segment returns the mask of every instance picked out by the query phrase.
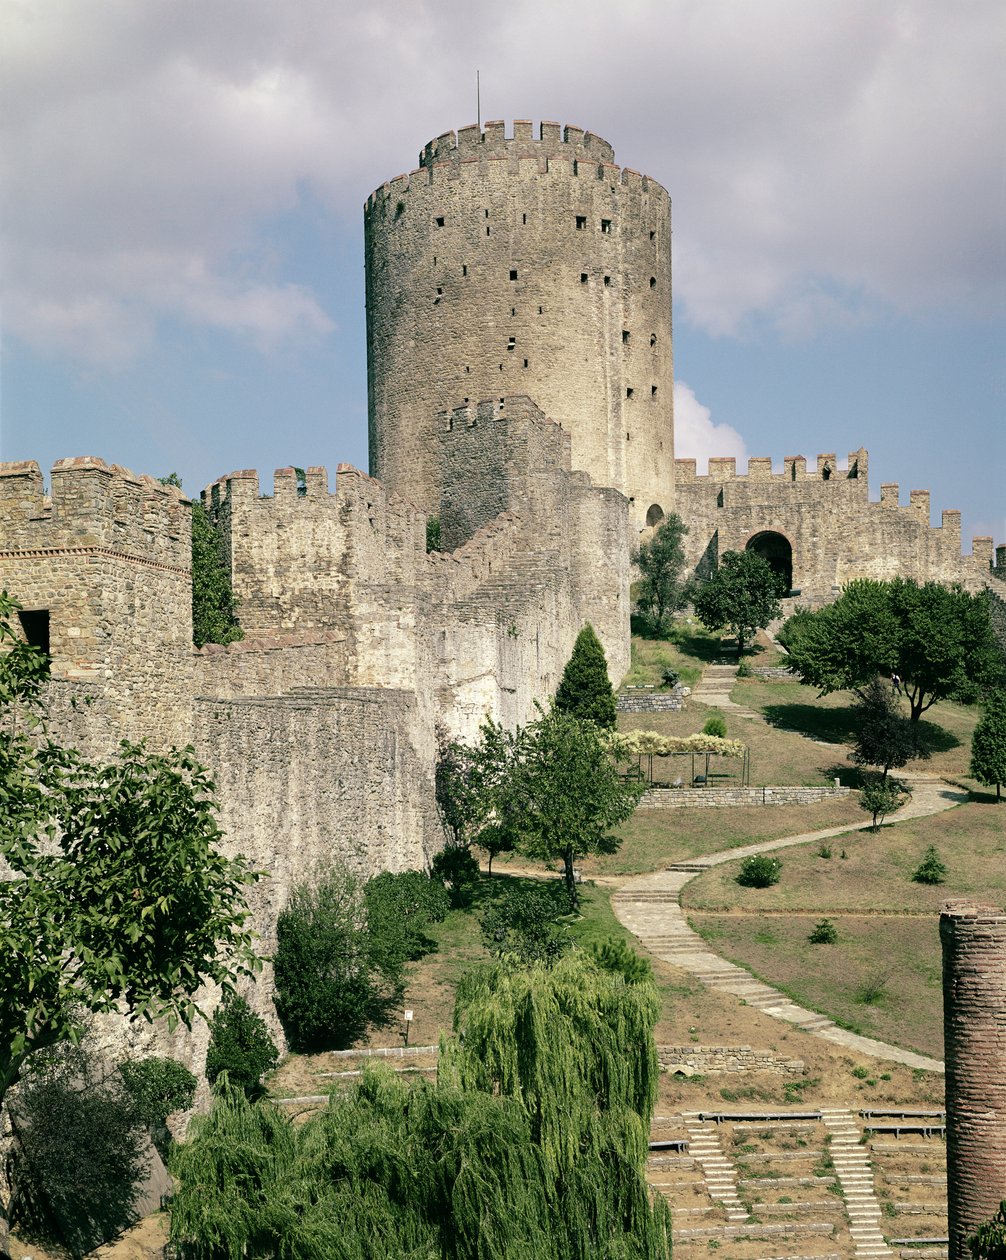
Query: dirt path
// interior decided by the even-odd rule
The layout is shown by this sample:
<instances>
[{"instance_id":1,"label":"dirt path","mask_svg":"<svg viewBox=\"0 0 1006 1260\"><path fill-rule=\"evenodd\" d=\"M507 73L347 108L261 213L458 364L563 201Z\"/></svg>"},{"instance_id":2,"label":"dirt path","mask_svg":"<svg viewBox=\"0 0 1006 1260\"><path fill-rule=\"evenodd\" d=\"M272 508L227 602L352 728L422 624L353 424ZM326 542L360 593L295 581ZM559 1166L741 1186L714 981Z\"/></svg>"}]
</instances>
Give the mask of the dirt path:
<instances>
[{"instance_id":1,"label":"dirt path","mask_svg":"<svg viewBox=\"0 0 1006 1260\"><path fill-rule=\"evenodd\" d=\"M748 971L718 956L690 927L680 904L680 890L700 872L723 863L792 846L818 842L859 829L845 825L721 851L672 865L670 869L626 880L610 899L616 917L653 955L689 972L709 986L726 992L769 1015L857 1053L901 1063L908 1067L943 1072L943 1062L840 1028L826 1016L802 1008L769 985L755 979ZM952 788L934 776L902 776L912 784L912 799L886 821L896 823L946 810L966 800L968 793Z\"/></svg>"}]
</instances>

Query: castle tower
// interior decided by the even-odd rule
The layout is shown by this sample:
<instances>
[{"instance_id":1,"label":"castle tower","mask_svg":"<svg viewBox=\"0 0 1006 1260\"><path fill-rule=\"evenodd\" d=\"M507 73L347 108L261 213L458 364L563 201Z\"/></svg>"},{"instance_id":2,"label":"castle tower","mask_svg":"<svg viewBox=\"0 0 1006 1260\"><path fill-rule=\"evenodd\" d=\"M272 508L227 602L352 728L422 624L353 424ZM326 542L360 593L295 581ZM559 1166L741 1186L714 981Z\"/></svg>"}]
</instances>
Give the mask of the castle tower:
<instances>
[{"instance_id":1,"label":"castle tower","mask_svg":"<svg viewBox=\"0 0 1006 1260\"><path fill-rule=\"evenodd\" d=\"M977 1226L994 1215L1006 1193L1006 915L1001 910L952 901L945 906L940 923L943 959L944 1027L946 1079L948 1212L951 1260L970 1256L965 1239Z\"/></svg>"},{"instance_id":2,"label":"castle tower","mask_svg":"<svg viewBox=\"0 0 1006 1260\"><path fill-rule=\"evenodd\" d=\"M424 147L417 170L378 187L365 204L365 232L371 473L430 513L438 511L442 483L436 413L524 394L572 435L572 467L587 471L597 486L614 487L631 499L631 517L638 527L658 522L673 507L673 454L670 200L662 186L632 170L617 167L610 144L577 128L542 122L537 139L529 122L515 122L511 139L499 121L446 133Z\"/></svg>"}]
</instances>

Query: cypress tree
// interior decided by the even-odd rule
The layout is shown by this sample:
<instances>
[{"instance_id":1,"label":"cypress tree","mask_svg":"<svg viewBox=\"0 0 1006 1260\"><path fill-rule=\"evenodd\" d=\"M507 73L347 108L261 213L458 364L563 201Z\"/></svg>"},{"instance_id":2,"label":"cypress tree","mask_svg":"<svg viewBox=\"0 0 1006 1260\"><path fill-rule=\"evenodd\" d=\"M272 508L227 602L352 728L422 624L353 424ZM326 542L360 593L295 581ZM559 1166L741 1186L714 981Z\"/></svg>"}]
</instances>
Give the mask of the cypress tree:
<instances>
[{"instance_id":1,"label":"cypress tree","mask_svg":"<svg viewBox=\"0 0 1006 1260\"><path fill-rule=\"evenodd\" d=\"M614 694L609 678L604 650L592 626L588 622L577 636L572 653L565 667L555 698L555 708L582 720L589 721L604 729L613 729L616 722L616 706Z\"/></svg>"}]
</instances>

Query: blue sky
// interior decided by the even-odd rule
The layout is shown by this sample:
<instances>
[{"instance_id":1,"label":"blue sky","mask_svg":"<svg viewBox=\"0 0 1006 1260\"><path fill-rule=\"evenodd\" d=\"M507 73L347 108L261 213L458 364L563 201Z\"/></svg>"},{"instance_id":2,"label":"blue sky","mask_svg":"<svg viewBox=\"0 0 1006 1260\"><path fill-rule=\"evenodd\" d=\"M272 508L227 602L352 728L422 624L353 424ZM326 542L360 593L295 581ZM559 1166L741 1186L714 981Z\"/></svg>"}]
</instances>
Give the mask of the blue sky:
<instances>
[{"instance_id":1,"label":"blue sky","mask_svg":"<svg viewBox=\"0 0 1006 1260\"><path fill-rule=\"evenodd\" d=\"M93 454L153 475L178 470L190 494L231 469L287 465L367 463L361 204L374 186L413 166L425 140L475 120L475 68L482 72L482 118L552 119L592 129L613 143L617 161L655 176L673 196L677 453L789 456L869 447L873 497L883 480L931 490L934 522L943 507L962 509L964 532L1006 541L1006 165L1004 161L1006 12L1000 0L695 0L474 3L390 1L354 6L322 0L0 0L4 281L0 351L0 457L7 460Z\"/></svg>"}]
</instances>

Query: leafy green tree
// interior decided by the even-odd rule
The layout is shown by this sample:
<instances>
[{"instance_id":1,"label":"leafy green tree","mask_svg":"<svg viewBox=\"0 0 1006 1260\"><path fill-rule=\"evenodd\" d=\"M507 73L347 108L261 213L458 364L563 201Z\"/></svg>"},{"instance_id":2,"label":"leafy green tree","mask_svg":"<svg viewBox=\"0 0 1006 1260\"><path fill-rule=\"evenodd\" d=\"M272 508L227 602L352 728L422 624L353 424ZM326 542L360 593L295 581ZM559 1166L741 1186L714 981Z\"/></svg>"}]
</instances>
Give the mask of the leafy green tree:
<instances>
[{"instance_id":1,"label":"leafy green tree","mask_svg":"<svg viewBox=\"0 0 1006 1260\"><path fill-rule=\"evenodd\" d=\"M901 768L914 759L928 759L930 752L920 737L918 726L904 716L891 684L876 675L865 687L859 690L854 708L859 732L849 758L856 764L879 767L882 772L882 781L886 781L890 770Z\"/></svg>"},{"instance_id":2,"label":"leafy green tree","mask_svg":"<svg viewBox=\"0 0 1006 1260\"><path fill-rule=\"evenodd\" d=\"M407 1084L390 1072L371 1069L332 1105L297 1127L275 1107L251 1104L233 1088L220 1091L211 1114L193 1120L190 1141L176 1148L171 1166L179 1185L170 1205L172 1243L184 1260L280 1255L299 1260L330 1255L355 1260L381 1255L429 1260L539 1260L670 1260L670 1217L662 1197L649 1195L645 1179L648 1132L659 1074L652 1034L661 999L651 979L629 982L620 974L599 969L580 951L547 968L496 964L461 979L455 1017L460 1034L446 1045L436 1080Z\"/></svg>"},{"instance_id":3,"label":"leafy green tree","mask_svg":"<svg viewBox=\"0 0 1006 1260\"><path fill-rule=\"evenodd\" d=\"M876 832L886 816L898 808L901 800L900 788L892 781L883 779L879 776L871 776L864 784L860 792L860 807L872 816L871 830Z\"/></svg>"},{"instance_id":4,"label":"leafy green tree","mask_svg":"<svg viewBox=\"0 0 1006 1260\"><path fill-rule=\"evenodd\" d=\"M215 1012L210 1024L211 1035L206 1062L206 1077L212 1087L225 1072L231 1085L242 1090L249 1098L258 1098L263 1092L262 1077L276 1067L279 1058L278 1051L262 1018L255 1013L244 998L235 994L228 994Z\"/></svg>"},{"instance_id":5,"label":"leafy green tree","mask_svg":"<svg viewBox=\"0 0 1006 1260\"><path fill-rule=\"evenodd\" d=\"M103 1071L101 1062L88 1045L63 1043L32 1056L8 1112L14 1141L8 1164L11 1222L21 1232L42 1243L61 1247L77 1260L134 1223L138 1214L133 1208L149 1165L144 1153L145 1132L142 1120L118 1073Z\"/></svg>"},{"instance_id":6,"label":"leafy green tree","mask_svg":"<svg viewBox=\"0 0 1006 1260\"><path fill-rule=\"evenodd\" d=\"M497 958L511 958L523 965L538 963L552 965L572 944L572 939L563 931L562 918L569 913L568 899L563 888L556 884L532 884L522 881L515 884L506 884L497 893L494 901L480 916L482 939L486 950Z\"/></svg>"},{"instance_id":7,"label":"leafy green tree","mask_svg":"<svg viewBox=\"0 0 1006 1260\"><path fill-rule=\"evenodd\" d=\"M190 1022L198 1012L194 996L205 982L229 987L257 964L243 890L258 877L241 859L222 855L211 780L188 749L159 756L124 742L116 763L96 764L24 728L25 719L41 716L38 688L45 666L43 655L19 642L9 622L17 606L4 594L0 596L0 643L13 649L0 657L0 696L5 720L0 725L0 784L4 797L0 820L0 853L10 876L0 881L0 1107L32 1054L77 1036L76 1008L94 1012L123 1010L133 1017ZM6 1214L0 1201L0 1250L6 1243Z\"/></svg>"},{"instance_id":8,"label":"leafy green tree","mask_svg":"<svg viewBox=\"0 0 1006 1260\"><path fill-rule=\"evenodd\" d=\"M438 755L435 774L436 802L449 847L468 849L474 844L488 853L488 871L491 876L492 861L498 853L513 851L517 837L506 810L506 794L504 790L507 768L515 757L513 734L493 723L488 723L481 729L479 742L473 746L450 740L442 729L438 731Z\"/></svg>"},{"instance_id":9,"label":"leafy green tree","mask_svg":"<svg viewBox=\"0 0 1006 1260\"><path fill-rule=\"evenodd\" d=\"M913 881L928 885L936 885L944 882L947 874L947 868L940 858L935 846L929 845L922 861L913 873L912 877Z\"/></svg>"},{"instance_id":10,"label":"leafy green tree","mask_svg":"<svg viewBox=\"0 0 1006 1260\"><path fill-rule=\"evenodd\" d=\"M571 907L578 905L574 862L590 853L613 853L621 843L612 829L631 815L643 790L643 784L623 782L602 743L597 727L554 709L509 737L488 721L482 731L490 737L497 737L504 756L497 807L506 827L516 836L519 850L536 859L550 862L562 858Z\"/></svg>"},{"instance_id":11,"label":"leafy green tree","mask_svg":"<svg viewBox=\"0 0 1006 1260\"><path fill-rule=\"evenodd\" d=\"M201 503L194 499L191 510L192 552L192 608L193 642L198 648L207 643L227 644L244 638L236 614L236 606L229 572L224 560L220 538ZM173 472L160 480L161 484L182 489L182 483L177 473ZM297 482L299 495L302 483L306 494L306 481Z\"/></svg>"},{"instance_id":12,"label":"leafy green tree","mask_svg":"<svg viewBox=\"0 0 1006 1260\"><path fill-rule=\"evenodd\" d=\"M381 979L373 964L366 920L366 906L361 882L345 868L335 867L314 886L303 884L295 887L287 906L277 919L277 950L274 960L275 1006L291 1047L299 1052L350 1047L381 1010Z\"/></svg>"},{"instance_id":13,"label":"leafy green tree","mask_svg":"<svg viewBox=\"0 0 1006 1260\"><path fill-rule=\"evenodd\" d=\"M670 514L655 531L652 537L642 543L632 556L632 561L639 571L641 576L636 588L636 603L638 611L648 620L654 631L659 634L666 618L682 608L687 601L687 589L682 577L685 562L683 540L688 530L678 515Z\"/></svg>"},{"instance_id":14,"label":"leafy green tree","mask_svg":"<svg viewBox=\"0 0 1006 1260\"><path fill-rule=\"evenodd\" d=\"M822 695L841 689L861 690L878 674L899 674L914 722L939 700L952 699L970 704L1003 677L1003 657L993 632L987 595L931 582L920 585L911 579L886 580L859 579L850 583L835 602L815 612L804 611L788 621L779 635L802 682L817 687Z\"/></svg>"},{"instance_id":15,"label":"leafy green tree","mask_svg":"<svg viewBox=\"0 0 1006 1260\"><path fill-rule=\"evenodd\" d=\"M973 733L970 769L970 774L981 782L996 787L997 802L1002 800L1002 786L1006 781L1006 689L998 688L989 693L985 702L984 712Z\"/></svg>"},{"instance_id":16,"label":"leafy green tree","mask_svg":"<svg viewBox=\"0 0 1006 1260\"><path fill-rule=\"evenodd\" d=\"M588 623L578 634L571 656L567 662L555 698L555 708L582 720L592 722L604 729L613 729L616 722L616 701L609 678L604 650L592 626Z\"/></svg>"},{"instance_id":17,"label":"leafy green tree","mask_svg":"<svg viewBox=\"0 0 1006 1260\"><path fill-rule=\"evenodd\" d=\"M603 970L620 974L627 983L633 984L652 979L652 966L649 960L638 954L621 938L609 938L601 942L592 944L590 948L591 955L597 966Z\"/></svg>"},{"instance_id":18,"label":"leafy green tree","mask_svg":"<svg viewBox=\"0 0 1006 1260\"><path fill-rule=\"evenodd\" d=\"M745 646L759 628L763 628L781 614L779 578L765 559L752 551L728 551L723 554L715 572L695 589L693 600L696 615L709 630L727 628L737 637L739 654L743 654Z\"/></svg>"}]
</instances>

